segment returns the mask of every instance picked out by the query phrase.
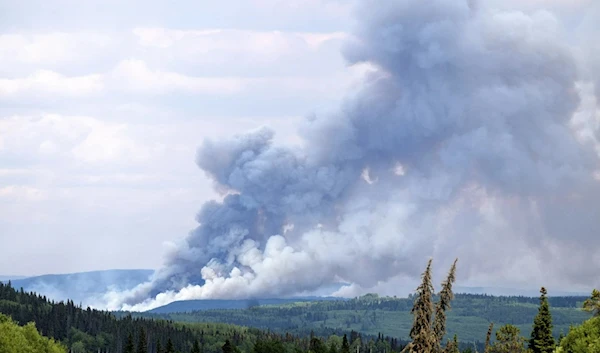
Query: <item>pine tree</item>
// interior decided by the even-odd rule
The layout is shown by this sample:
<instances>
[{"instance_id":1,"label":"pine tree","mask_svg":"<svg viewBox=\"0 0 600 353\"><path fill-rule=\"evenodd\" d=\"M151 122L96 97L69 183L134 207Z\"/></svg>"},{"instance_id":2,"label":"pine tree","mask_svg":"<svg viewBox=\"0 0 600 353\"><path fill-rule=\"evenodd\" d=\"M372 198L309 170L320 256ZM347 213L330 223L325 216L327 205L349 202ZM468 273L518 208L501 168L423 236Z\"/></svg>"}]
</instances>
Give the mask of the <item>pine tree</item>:
<instances>
[{"instance_id":1,"label":"pine tree","mask_svg":"<svg viewBox=\"0 0 600 353\"><path fill-rule=\"evenodd\" d=\"M485 353L489 353L490 351L490 343L494 324L492 323L490 323L486 337L484 352Z\"/></svg>"},{"instance_id":2,"label":"pine tree","mask_svg":"<svg viewBox=\"0 0 600 353\"><path fill-rule=\"evenodd\" d=\"M550 312L546 289L543 286L540 291L541 294L540 299L540 306L537 314L534 320L533 328L529 342L529 348L532 353L552 353L555 348L555 341L552 332L553 325L552 324L552 317Z\"/></svg>"},{"instance_id":3,"label":"pine tree","mask_svg":"<svg viewBox=\"0 0 600 353\"><path fill-rule=\"evenodd\" d=\"M583 308L586 311L592 312L593 316L596 317L600 316L600 291L596 289L595 288L592 292L591 298L590 298L584 301Z\"/></svg>"},{"instance_id":4,"label":"pine tree","mask_svg":"<svg viewBox=\"0 0 600 353\"><path fill-rule=\"evenodd\" d=\"M166 353L175 353L175 351L173 343L170 337L169 337L167 341L165 352Z\"/></svg>"},{"instance_id":5,"label":"pine tree","mask_svg":"<svg viewBox=\"0 0 600 353\"><path fill-rule=\"evenodd\" d=\"M446 311L450 309L450 303L453 298L452 286L455 280L457 259L454 262L450 270L446 279L442 284L442 289L439 294L440 300L434 306L433 299L433 287L431 277L431 270L432 260L430 259L426 269L422 276L422 281L417 290L416 298L411 312L414 317L413 325L410 332L412 340L403 350L413 353L439 353L443 352L442 345L443 338L446 333Z\"/></svg>"},{"instance_id":6,"label":"pine tree","mask_svg":"<svg viewBox=\"0 0 600 353\"><path fill-rule=\"evenodd\" d=\"M134 344L133 335L130 333L129 332L127 339L123 352L124 353L133 353L135 352L135 348Z\"/></svg>"},{"instance_id":7,"label":"pine tree","mask_svg":"<svg viewBox=\"0 0 600 353\"><path fill-rule=\"evenodd\" d=\"M508 324L501 327L496 333L496 342L490 346L489 351L491 353L524 353L525 351L524 345L525 339L520 336L520 330L515 326Z\"/></svg>"},{"instance_id":8,"label":"pine tree","mask_svg":"<svg viewBox=\"0 0 600 353\"><path fill-rule=\"evenodd\" d=\"M230 341L227 339L222 347L222 349L223 353L233 353L234 351L234 349Z\"/></svg>"},{"instance_id":9,"label":"pine tree","mask_svg":"<svg viewBox=\"0 0 600 353\"><path fill-rule=\"evenodd\" d=\"M309 347L309 351L315 353L327 353L327 349L326 347L320 339L316 337L314 337L310 340Z\"/></svg>"},{"instance_id":10,"label":"pine tree","mask_svg":"<svg viewBox=\"0 0 600 353\"><path fill-rule=\"evenodd\" d=\"M437 351L441 352L441 343L446 333L446 311L450 309L450 303L454 297L452 290L452 286L455 280L456 274L456 267L458 259L456 259L451 267L446 280L442 284L442 289L439 294L439 299L435 307L435 315L433 328L436 339Z\"/></svg>"},{"instance_id":11,"label":"pine tree","mask_svg":"<svg viewBox=\"0 0 600 353\"><path fill-rule=\"evenodd\" d=\"M448 341L446 346L443 352L446 353L460 353L457 335L455 334L452 341Z\"/></svg>"},{"instance_id":12,"label":"pine tree","mask_svg":"<svg viewBox=\"0 0 600 353\"><path fill-rule=\"evenodd\" d=\"M199 343L197 339L195 340L194 341L193 346L191 352L192 353L201 353L201 351Z\"/></svg>"},{"instance_id":13,"label":"pine tree","mask_svg":"<svg viewBox=\"0 0 600 353\"><path fill-rule=\"evenodd\" d=\"M163 353L162 347L161 344L160 339L157 339L156 345L156 349L155 353Z\"/></svg>"},{"instance_id":14,"label":"pine tree","mask_svg":"<svg viewBox=\"0 0 600 353\"><path fill-rule=\"evenodd\" d=\"M436 346L436 338L431 325L431 319L433 312L433 287L431 277L431 271L432 259L430 259L425 271L422 275L422 282L417 289L417 297L411 312L414 317L413 325L410 332L410 336L413 341L405 348L412 353L433 353Z\"/></svg>"},{"instance_id":15,"label":"pine tree","mask_svg":"<svg viewBox=\"0 0 600 353\"><path fill-rule=\"evenodd\" d=\"M346 333L344 334L342 342L342 345L340 353L348 353L350 352L350 348Z\"/></svg>"},{"instance_id":16,"label":"pine tree","mask_svg":"<svg viewBox=\"0 0 600 353\"><path fill-rule=\"evenodd\" d=\"M147 340L146 332L144 328L142 327L141 327L139 332L138 343L136 353L148 353Z\"/></svg>"}]
</instances>

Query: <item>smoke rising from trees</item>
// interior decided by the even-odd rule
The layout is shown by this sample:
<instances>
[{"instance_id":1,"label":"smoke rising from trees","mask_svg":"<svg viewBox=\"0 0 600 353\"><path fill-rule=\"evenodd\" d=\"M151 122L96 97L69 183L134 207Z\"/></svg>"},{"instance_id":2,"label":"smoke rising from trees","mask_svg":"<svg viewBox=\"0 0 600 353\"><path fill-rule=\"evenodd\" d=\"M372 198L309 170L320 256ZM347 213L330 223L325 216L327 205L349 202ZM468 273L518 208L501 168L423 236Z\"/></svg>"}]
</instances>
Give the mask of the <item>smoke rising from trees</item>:
<instances>
[{"instance_id":1,"label":"smoke rising from trees","mask_svg":"<svg viewBox=\"0 0 600 353\"><path fill-rule=\"evenodd\" d=\"M152 280L131 291L107 294L108 307L141 310L177 300L208 298L252 298L291 295L333 283L351 283L336 293L351 295L405 278L418 278L420 265L429 255L448 265L456 257L462 258L461 280L483 281L506 276L519 283L580 284L598 280L600 212L599 156L599 112L594 61L581 59L581 52L597 53L590 40L575 46L565 25L552 12L494 10L490 2L469 0L370 0L357 4L358 24L343 53L350 64L367 63L376 68L357 93L349 96L336 114L309 118L299 129L304 145L294 149L273 144L273 131L265 127L225 140L205 141L198 150L197 165L213 179L215 188L225 196L222 202L210 201L202 206L197 216L199 226L169 255L163 268L157 271ZM576 5L584 13L585 3Z\"/></svg>"}]
</instances>

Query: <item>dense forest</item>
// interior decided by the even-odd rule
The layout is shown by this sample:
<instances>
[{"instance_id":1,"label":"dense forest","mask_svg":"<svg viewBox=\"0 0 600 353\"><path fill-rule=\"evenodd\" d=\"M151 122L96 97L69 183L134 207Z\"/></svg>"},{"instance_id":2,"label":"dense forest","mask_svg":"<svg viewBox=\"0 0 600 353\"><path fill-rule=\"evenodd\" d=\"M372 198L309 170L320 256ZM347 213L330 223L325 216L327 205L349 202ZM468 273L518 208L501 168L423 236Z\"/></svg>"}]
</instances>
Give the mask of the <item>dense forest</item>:
<instances>
[{"instance_id":1,"label":"dense forest","mask_svg":"<svg viewBox=\"0 0 600 353\"><path fill-rule=\"evenodd\" d=\"M144 313L135 315L142 317L163 319L181 322L221 322L252 327L279 332L288 332L300 335L306 335L312 331L319 332L324 329L355 331L373 335L382 334L408 340L412 321L411 311L416 295L405 298L381 297L375 294L369 294L361 297L345 301L329 301L303 302L273 306L260 306L242 310L208 310L183 313L154 314ZM463 342L483 342L490 322L516 325L524 335L530 334L532 321L538 310L539 299L526 297L498 297L486 295L457 294L453 300L452 307L448 314L448 338L457 333ZM554 334L557 338L561 333L566 333L571 325L580 324L591 316L580 308L586 297L548 297L553 312L554 326Z\"/></svg>"},{"instance_id":2,"label":"dense forest","mask_svg":"<svg viewBox=\"0 0 600 353\"><path fill-rule=\"evenodd\" d=\"M452 267L439 292L435 294L431 278L431 264L430 260L415 295L407 299L381 298L373 294L347 301L286 304L279 307L252 307L247 310L227 311L219 310L166 315L149 314L113 313L77 306L71 301L55 303L40 295L16 290L9 284L0 286L0 353L70 352L75 353L97 352L134 353L324 353L461 353L475 352L494 353L577 353L598 352L600 348L600 291L594 290L590 298L565 297L561 298L550 298L545 288L541 288L540 297L536 299L518 297L501 298L477 295L454 295L452 288L455 277L456 261ZM326 327L324 323L341 312L347 312L363 320L377 321L385 313L398 316L405 311L413 318L408 324L408 341L402 341L382 333L371 335L352 330L346 333L343 329ZM174 321L192 317L197 321L213 319L215 313L244 314L237 317L241 320L253 315L260 325L268 320L283 322L285 318L303 317L312 322L324 322L316 331L309 325L296 326L295 332L253 328L222 323L183 323ZM470 329L486 336L484 341L469 342L450 330L453 322L462 320L476 312L486 321L487 329L482 329L481 325L472 325ZM582 324L570 327L566 335L555 336L556 324L573 320L577 315L581 315ZM521 323L529 314L533 314L528 324L530 331L525 333L515 324L506 321ZM398 333L400 325L392 325Z\"/></svg>"},{"instance_id":3,"label":"dense forest","mask_svg":"<svg viewBox=\"0 0 600 353\"><path fill-rule=\"evenodd\" d=\"M173 352L194 352L195 346L199 347L202 353L221 353L225 344L233 350L229 353L254 351L256 345L278 349L271 353L297 353L311 350L315 353L338 353L342 348L345 336L350 349L380 353L400 351L406 343L391 337L363 335L355 331L324 329L310 332L305 335L297 335L289 333L280 333L220 323L178 323L171 320L135 317L122 313L116 315L110 312L95 310L90 308L84 309L71 302L51 302L44 296L15 289L9 284L0 284L0 313L10 316L15 323L22 326L33 322L41 334L61 342L73 353L94 352L126 352L131 343L137 347L146 344L142 352L156 353L161 348L172 347Z\"/></svg>"}]
</instances>

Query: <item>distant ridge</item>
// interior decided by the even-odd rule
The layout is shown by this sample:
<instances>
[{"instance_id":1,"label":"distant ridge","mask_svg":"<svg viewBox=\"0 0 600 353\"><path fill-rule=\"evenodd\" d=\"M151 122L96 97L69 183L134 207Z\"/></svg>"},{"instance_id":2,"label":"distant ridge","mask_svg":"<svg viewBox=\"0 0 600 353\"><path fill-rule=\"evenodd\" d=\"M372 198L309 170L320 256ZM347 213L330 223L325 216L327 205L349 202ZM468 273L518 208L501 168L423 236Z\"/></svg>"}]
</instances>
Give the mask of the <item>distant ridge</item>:
<instances>
[{"instance_id":1,"label":"distant ridge","mask_svg":"<svg viewBox=\"0 0 600 353\"><path fill-rule=\"evenodd\" d=\"M113 270L94 271L62 274L51 274L15 279L10 278L13 287L18 288L44 295L53 300L65 300L70 299L78 304L89 305L93 306L100 301L103 295L110 290L125 290L133 288L137 285L148 280L154 271L150 269L117 269ZM9 280L3 280L4 283Z\"/></svg>"},{"instance_id":2,"label":"distant ridge","mask_svg":"<svg viewBox=\"0 0 600 353\"><path fill-rule=\"evenodd\" d=\"M477 294L485 294L495 296L514 296L537 297L539 296L539 289L521 289L515 288L493 287L455 287L454 293ZM553 290L549 287L548 292L548 297L566 297L571 296L575 297L584 296L589 296L591 289L588 291L575 291Z\"/></svg>"},{"instance_id":3,"label":"distant ridge","mask_svg":"<svg viewBox=\"0 0 600 353\"><path fill-rule=\"evenodd\" d=\"M212 299L200 300L190 300L178 301L147 311L147 313L160 314L164 314L180 312L187 312L223 309L226 310L230 309L232 310L247 309L254 306L277 305L282 305L301 302L330 301L348 300L347 298L335 297L325 297L311 296L309 297L277 298L261 299L249 299L227 300Z\"/></svg>"}]
</instances>

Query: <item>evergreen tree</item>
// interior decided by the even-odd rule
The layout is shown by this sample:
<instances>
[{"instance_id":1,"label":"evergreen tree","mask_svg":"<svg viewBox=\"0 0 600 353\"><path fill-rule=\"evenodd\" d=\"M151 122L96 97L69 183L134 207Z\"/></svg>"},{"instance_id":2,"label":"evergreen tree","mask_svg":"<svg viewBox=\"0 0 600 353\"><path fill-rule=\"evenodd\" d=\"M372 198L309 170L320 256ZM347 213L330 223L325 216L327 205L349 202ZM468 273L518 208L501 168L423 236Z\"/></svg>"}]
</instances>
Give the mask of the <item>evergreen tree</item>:
<instances>
[{"instance_id":1,"label":"evergreen tree","mask_svg":"<svg viewBox=\"0 0 600 353\"><path fill-rule=\"evenodd\" d=\"M487 334L486 335L486 339L484 349L484 353L489 353L490 349L490 343L494 324L492 323L490 323Z\"/></svg>"},{"instance_id":2,"label":"evergreen tree","mask_svg":"<svg viewBox=\"0 0 600 353\"><path fill-rule=\"evenodd\" d=\"M457 335L455 334L452 341L448 341L446 346L443 352L446 353L460 353Z\"/></svg>"},{"instance_id":3,"label":"evergreen tree","mask_svg":"<svg viewBox=\"0 0 600 353\"><path fill-rule=\"evenodd\" d=\"M348 335L344 334L342 342L342 345L340 353L349 353L350 351L350 347L347 336Z\"/></svg>"},{"instance_id":4,"label":"evergreen tree","mask_svg":"<svg viewBox=\"0 0 600 353\"><path fill-rule=\"evenodd\" d=\"M234 353L234 348L230 341L227 339L222 347L222 349L223 353Z\"/></svg>"},{"instance_id":5,"label":"evergreen tree","mask_svg":"<svg viewBox=\"0 0 600 353\"><path fill-rule=\"evenodd\" d=\"M455 280L456 272L456 267L458 259L456 259L451 267L451 268L446 279L442 284L442 289L439 294L439 300L436 304L435 309L435 315L433 327L434 333L436 337L436 351L441 352L441 343L446 333L446 311L450 309L450 303L454 297L452 290L452 286Z\"/></svg>"},{"instance_id":6,"label":"evergreen tree","mask_svg":"<svg viewBox=\"0 0 600 353\"><path fill-rule=\"evenodd\" d=\"M201 353L201 351L199 343L197 339L195 340L194 341L193 346L191 352L192 353Z\"/></svg>"},{"instance_id":7,"label":"evergreen tree","mask_svg":"<svg viewBox=\"0 0 600 353\"><path fill-rule=\"evenodd\" d=\"M175 353L175 351L173 343L170 337L169 337L167 341L165 352L166 353Z\"/></svg>"},{"instance_id":8,"label":"evergreen tree","mask_svg":"<svg viewBox=\"0 0 600 353\"><path fill-rule=\"evenodd\" d=\"M590 298L584 301L583 308L586 311L592 312L593 316L595 317L599 317L600 315L600 291L596 289L595 288L592 292L591 298Z\"/></svg>"},{"instance_id":9,"label":"evergreen tree","mask_svg":"<svg viewBox=\"0 0 600 353\"><path fill-rule=\"evenodd\" d=\"M309 351L310 351L314 353L327 353L327 349L326 347L320 339L316 337L314 337L310 340L310 344Z\"/></svg>"},{"instance_id":10,"label":"evergreen tree","mask_svg":"<svg viewBox=\"0 0 600 353\"><path fill-rule=\"evenodd\" d=\"M144 328L142 327L141 327L139 332L138 343L136 353L148 353L147 340L146 332Z\"/></svg>"},{"instance_id":11,"label":"evergreen tree","mask_svg":"<svg viewBox=\"0 0 600 353\"><path fill-rule=\"evenodd\" d=\"M127 339L123 352L124 353L133 353L135 352L135 348L134 344L133 335L130 333L129 332Z\"/></svg>"},{"instance_id":12,"label":"evergreen tree","mask_svg":"<svg viewBox=\"0 0 600 353\"><path fill-rule=\"evenodd\" d=\"M422 275L422 282L417 289L417 296L411 311L414 317L413 325L410 332L410 336L413 340L405 349L412 353L433 353L436 346L436 337L432 329L431 323L431 319L433 312L433 287L431 277L431 271L432 259L430 259L425 271Z\"/></svg>"},{"instance_id":13,"label":"evergreen tree","mask_svg":"<svg viewBox=\"0 0 600 353\"><path fill-rule=\"evenodd\" d=\"M520 336L520 331L517 327L513 325L508 324L501 327L496 333L496 342L490 346L489 351L491 353L524 353L525 351L524 344L526 339Z\"/></svg>"},{"instance_id":14,"label":"evergreen tree","mask_svg":"<svg viewBox=\"0 0 600 353\"><path fill-rule=\"evenodd\" d=\"M553 325L547 297L547 291L543 286L540 291L541 294L540 299L540 306L537 314L534 320L533 328L529 342L529 347L532 353L552 353L555 348L555 341L552 332Z\"/></svg>"},{"instance_id":15,"label":"evergreen tree","mask_svg":"<svg viewBox=\"0 0 600 353\"><path fill-rule=\"evenodd\" d=\"M157 339L156 345L156 349L155 353L163 353L163 349L162 348L160 339Z\"/></svg>"},{"instance_id":16,"label":"evergreen tree","mask_svg":"<svg viewBox=\"0 0 600 353\"><path fill-rule=\"evenodd\" d=\"M432 260L430 259L425 271L422 275L422 281L417 289L416 298L411 312L414 318L412 327L410 333L412 340L403 350L413 353L440 353L443 351L442 346L442 340L446 333L446 311L450 309L450 303L454 296L452 290L452 286L455 280L457 259L453 263L446 279L442 284L442 289L439 294L440 300L434 305L433 300L433 287L431 277L431 270Z\"/></svg>"}]
</instances>

